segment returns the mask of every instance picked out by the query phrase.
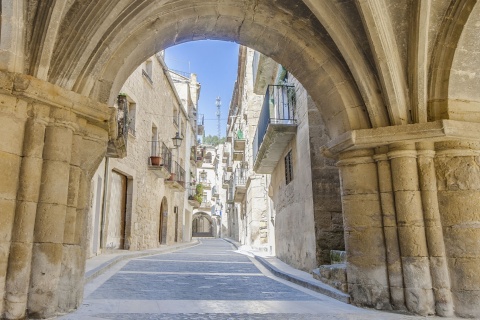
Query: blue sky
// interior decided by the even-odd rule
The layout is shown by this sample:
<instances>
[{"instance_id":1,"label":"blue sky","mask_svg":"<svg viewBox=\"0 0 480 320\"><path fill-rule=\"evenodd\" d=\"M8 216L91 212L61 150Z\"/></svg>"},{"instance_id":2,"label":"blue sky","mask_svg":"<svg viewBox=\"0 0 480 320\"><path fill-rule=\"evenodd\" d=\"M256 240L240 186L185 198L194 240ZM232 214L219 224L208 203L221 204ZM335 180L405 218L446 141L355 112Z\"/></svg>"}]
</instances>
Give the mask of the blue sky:
<instances>
[{"instance_id":1,"label":"blue sky","mask_svg":"<svg viewBox=\"0 0 480 320\"><path fill-rule=\"evenodd\" d=\"M217 135L216 104L216 98L220 95L222 104L221 109L221 135L225 137L226 124L226 120L228 116L228 111L237 74L238 54L239 45L235 43L221 41L206 40L186 43L169 48L165 51L165 60L169 68L174 70L188 72L197 74L198 80L201 84L201 90L199 102L199 113L205 115L205 135Z\"/></svg>"}]
</instances>

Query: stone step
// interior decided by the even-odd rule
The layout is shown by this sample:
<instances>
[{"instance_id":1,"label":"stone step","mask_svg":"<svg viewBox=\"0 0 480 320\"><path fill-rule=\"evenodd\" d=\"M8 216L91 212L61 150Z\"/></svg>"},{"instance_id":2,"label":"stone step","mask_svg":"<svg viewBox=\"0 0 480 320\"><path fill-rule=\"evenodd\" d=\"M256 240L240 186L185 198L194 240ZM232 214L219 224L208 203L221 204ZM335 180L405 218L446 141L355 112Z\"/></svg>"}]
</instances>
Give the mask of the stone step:
<instances>
[{"instance_id":1,"label":"stone step","mask_svg":"<svg viewBox=\"0 0 480 320\"><path fill-rule=\"evenodd\" d=\"M323 282L324 283L329 285L343 292L347 293L347 288L346 267L346 263L339 263L341 264L323 265L318 268L313 270L312 273L314 278Z\"/></svg>"}]
</instances>

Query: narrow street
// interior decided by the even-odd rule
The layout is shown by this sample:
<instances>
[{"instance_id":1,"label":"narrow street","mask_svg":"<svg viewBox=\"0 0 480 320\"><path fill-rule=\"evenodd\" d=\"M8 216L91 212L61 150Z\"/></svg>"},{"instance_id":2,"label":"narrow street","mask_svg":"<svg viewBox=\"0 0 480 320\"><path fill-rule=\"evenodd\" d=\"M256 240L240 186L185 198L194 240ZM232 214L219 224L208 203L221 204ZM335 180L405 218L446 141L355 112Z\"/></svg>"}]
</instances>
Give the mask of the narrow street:
<instances>
[{"instance_id":1,"label":"narrow street","mask_svg":"<svg viewBox=\"0 0 480 320\"><path fill-rule=\"evenodd\" d=\"M171 253L167 253L129 260L118 265L85 286L85 301L81 308L75 313L62 317L62 319L126 319L138 320L155 319L296 319L420 319L420 318L360 309L274 277L264 268L248 256L238 253L230 243L220 239L202 239L199 245Z\"/></svg>"}]
</instances>

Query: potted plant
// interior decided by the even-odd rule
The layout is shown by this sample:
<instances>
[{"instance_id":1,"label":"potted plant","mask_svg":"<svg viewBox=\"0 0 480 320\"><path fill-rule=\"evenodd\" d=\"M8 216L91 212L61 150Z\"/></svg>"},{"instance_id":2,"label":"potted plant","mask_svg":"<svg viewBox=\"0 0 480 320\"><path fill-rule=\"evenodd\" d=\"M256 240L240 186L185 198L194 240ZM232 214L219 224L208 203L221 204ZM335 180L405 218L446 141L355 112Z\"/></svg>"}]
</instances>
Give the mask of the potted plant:
<instances>
[{"instance_id":1,"label":"potted plant","mask_svg":"<svg viewBox=\"0 0 480 320\"><path fill-rule=\"evenodd\" d=\"M203 199L203 185L201 184L197 184L196 188L196 192L194 196L194 199L200 203L202 203Z\"/></svg>"},{"instance_id":2,"label":"potted plant","mask_svg":"<svg viewBox=\"0 0 480 320\"><path fill-rule=\"evenodd\" d=\"M150 156L150 161L152 166L160 166L161 162L161 157L159 156Z\"/></svg>"}]
</instances>

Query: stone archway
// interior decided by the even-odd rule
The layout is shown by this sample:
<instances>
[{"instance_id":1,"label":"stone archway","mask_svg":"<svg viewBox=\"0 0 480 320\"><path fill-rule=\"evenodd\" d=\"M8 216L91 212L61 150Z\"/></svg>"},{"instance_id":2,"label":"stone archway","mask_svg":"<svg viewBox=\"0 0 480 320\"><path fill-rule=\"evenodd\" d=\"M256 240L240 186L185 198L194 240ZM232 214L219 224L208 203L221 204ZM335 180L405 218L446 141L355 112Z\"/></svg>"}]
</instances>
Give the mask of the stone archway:
<instances>
[{"instance_id":1,"label":"stone archway","mask_svg":"<svg viewBox=\"0 0 480 320\"><path fill-rule=\"evenodd\" d=\"M477 91L468 91L469 85L477 83L478 57L468 47L467 35L476 30L479 4L475 0L443 1L399 1L392 7L380 0L334 1L249 0L81 1L39 1L5 0L1 2L0 83L0 165L2 169L0 243L0 269L0 315L10 319L24 318L26 310L34 317L47 317L74 309L81 301L84 257L84 220L90 178L106 152L107 142L117 139L114 108L109 108L126 78L143 60L160 50L179 43L201 39L214 39L234 41L256 49L285 66L306 88L319 108L331 139L324 147L324 151L337 159L341 171L343 212L345 221L349 290L354 304L379 308L409 309L413 313L472 316L480 316L480 277L468 277L479 264L475 246L463 240L480 238L477 203L467 200L478 195L477 168L480 131L476 110L469 110L469 105L477 105ZM469 227L462 233L442 234L466 223ZM471 59L466 70L459 68L466 59ZM464 83L464 75L475 80ZM455 103L440 101L454 97ZM457 275L451 283L449 276L452 272Z\"/></svg>"},{"instance_id":2,"label":"stone archway","mask_svg":"<svg viewBox=\"0 0 480 320\"><path fill-rule=\"evenodd\" d=\"M192 220L192 237L213 237L214 235L214 224L210 215L204 212L198 212L193 215Z\"/></svg>"}]
</instances>

